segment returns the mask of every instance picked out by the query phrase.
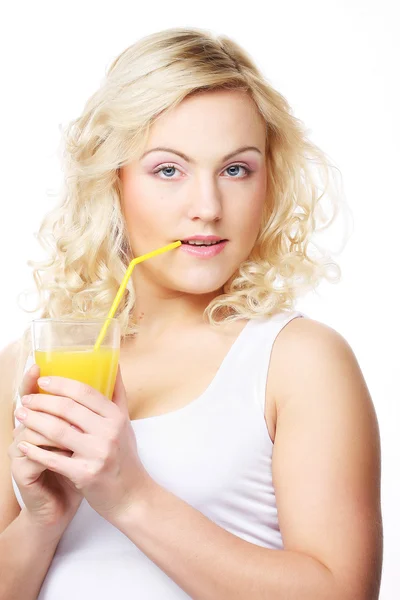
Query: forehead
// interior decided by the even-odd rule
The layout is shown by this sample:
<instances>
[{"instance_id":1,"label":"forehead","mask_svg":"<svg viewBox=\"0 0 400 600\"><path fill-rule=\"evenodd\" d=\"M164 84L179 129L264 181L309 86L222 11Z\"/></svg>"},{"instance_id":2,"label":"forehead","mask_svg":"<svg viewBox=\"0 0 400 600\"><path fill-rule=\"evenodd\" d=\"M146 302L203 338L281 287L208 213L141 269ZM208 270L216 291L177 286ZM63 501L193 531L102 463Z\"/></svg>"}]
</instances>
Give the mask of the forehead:
<instances>
[{"instance_id":1,"label":"forehead","mask_svg":"<svg viewBox=\"0 0 400 600\"><path fill-rule=\"evenodd\" d=\"M264 120L251 97L244 92L229 90L215 90L196 93L186 98L177 106L159 116L150 129L146 150L154 146L170 145L193 154L194 149L206 146L211 151L216 144L218 148L223 154L225 148L227 153L232 150L232 146L238 147L248 145L265 145L266 131L266 125Z\"/></svg>"}]
</instances>

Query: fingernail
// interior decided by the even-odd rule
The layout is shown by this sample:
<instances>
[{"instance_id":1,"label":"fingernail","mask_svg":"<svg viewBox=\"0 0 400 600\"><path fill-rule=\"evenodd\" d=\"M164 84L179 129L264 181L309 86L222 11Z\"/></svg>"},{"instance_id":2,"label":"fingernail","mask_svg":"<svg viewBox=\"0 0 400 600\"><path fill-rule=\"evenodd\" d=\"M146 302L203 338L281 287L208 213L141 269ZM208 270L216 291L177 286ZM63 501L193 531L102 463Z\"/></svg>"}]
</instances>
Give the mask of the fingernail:
<instances>
[{"instance_id":1,"label":"fingernail","mask_svg":"<svg viewBox=\"0 0 400 600\"><path fill-rule=\"evenodd\" d=\"M18 449L25 454L27 454L28 450L28 447L23 443L18 444Z\"/></svg>"},{"instance_id":2,"label":"fingernail","mask_svg":"<svg viewBox=\"0 0 400 600\"><path fill-rule=\"evenodd\" d=\"M39 386L43 388L48 387L50 384L50 378L48 377L42 377L44 378L39 378L38 381Z\"/></svg>"},{"instance_id":3,"label":"fingernail","mask_svg":"<svg viewBox=\"0 0 400 600\"><path fill-rule=\"evenodd\" d=\"M30 395L26 395L21 398L21 402L24 404L28 404L30 403L32 398L31 397Z\"/></svg>"},{"instance_id":4,"label":"fingernail","mask_svg":"<svg viewBox=\"0 0 400 600\"><path fill-rule=\"evenodd\" d=\"M18 408L14 413L18 420L22 420L26 418L27 414L26 411L20 408Z\"/></svg>"}]
</instances>

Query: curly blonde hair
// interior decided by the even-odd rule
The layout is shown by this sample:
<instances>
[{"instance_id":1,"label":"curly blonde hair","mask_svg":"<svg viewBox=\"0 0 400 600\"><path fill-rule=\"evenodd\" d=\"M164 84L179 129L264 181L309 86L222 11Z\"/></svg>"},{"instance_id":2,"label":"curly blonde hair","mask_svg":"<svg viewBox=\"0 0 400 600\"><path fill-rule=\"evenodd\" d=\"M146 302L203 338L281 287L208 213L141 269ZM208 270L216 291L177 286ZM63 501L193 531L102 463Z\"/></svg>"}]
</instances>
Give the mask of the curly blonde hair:
<instances>
[{"instance_id":1,"label":"curly blonde hair","mask_svg":"<svg viewBox=\"0 0 400 600\"><path fill-rule=\"evenodd\" d=\"M99 88L88 100L81 115L65 129L64 167L65 177L60 203L44 218L37 237L49 255L49 260L38 262L29 261L39 296L38 306L32 312L41 311L41 318L102 318L106 316L132 256L120 203L119 168L139 156L145 146L150 127L158 117L175 107L186 97L200 91L220 89L240 90L249 93L265 120L266 132L268 186L261 228L250 256L224 286L223 293L211 301L204 315L214 326L222 321L271 315L276 312L291 309L297 297L316 287L320 280L339 281L340 267L312 241L313 235L329 226L337 215L343 195L337 190L330 194L335 169L326 156L308 137L303 124L294 116L286 99L269 84L251 59L237 43L225 36L215 36L207 31L191 28L175 28L149 35L126 49L111 63ZM133 316L135 293L131 280L117 312L123 338L138 331ZM23 365L29 348L30 329L25 331L21 348L21 360ZM329 208L327 214L322 208L321 199L327 199Z\"/></svg>"}]
</instances>

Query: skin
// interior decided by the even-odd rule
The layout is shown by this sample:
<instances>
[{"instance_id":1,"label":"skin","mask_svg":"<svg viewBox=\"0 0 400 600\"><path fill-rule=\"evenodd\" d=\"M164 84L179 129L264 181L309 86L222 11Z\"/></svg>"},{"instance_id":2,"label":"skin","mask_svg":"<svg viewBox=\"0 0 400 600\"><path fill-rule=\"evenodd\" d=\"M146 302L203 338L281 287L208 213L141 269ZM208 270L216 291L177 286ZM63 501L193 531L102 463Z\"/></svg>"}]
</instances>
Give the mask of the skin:
<instances>
[{"instance_id":1,"label":"skin","mask_svg":"<svg viewBox=\"0 0 400 600\"><path fill-rule=\"evenodd\" d=\"M225 325L217 332L204 322L203 312L210 300L221 293L224 284L251 252L260 228L267 188L265 123L252 99L242 92L215 91L193 95L154 123L141 157L121 169L121 206L126 222L133 254L137 256L157 247L194 235L216 235L229 241L224 250L212 259L198 259L178 249L140 264L132 273L137 297L136 316L142 328L134 343L124 342L121 351L121 370L127 390L130 416L134 419L161 414L181 407L201 394L217 371L224 357L245 324L244 320ZM268 427L271 436L274 430L274 402L269 402ZM168 148L179 153L164 151L156 148ZM156 380L152 375L156 368L158 375ZM253 149L236 152L249 147Z\"/></svg>"},{"instance_id":2,"label":"skin","mask_svg":"<svg viewBox=\"0 0 400 600\"><path fill-rule=\"evenodd\" d=\"M126 221L132 249L135 256L173 241L197 234L216 235L229 240L223 252L209 260L199 260L179 250L170 252L143 263L132 273L138 299L136 310L147 325L158 332L167 328L171 322L180 321L184 327L190 323L201 321L202 312L212 298L219 294L224 284L251 252L260 228L262 211L265 201L267 178L265 159L265 123L252 100L247 94L225 90L197 94L186 99L169 113L162 116L154 123L142 158L122 168L120 174L122 192L121 205ZM191 162L172 152L151 150L160 147L171 148L186 156ZM240 152L225 160L225 156L247 146L259 149ZM252 171L247 175L246 168Z\"/></svg>"},{"instance_id":3,"label":"skin","mask_svg":"<svg viewBox=\"0 0 400 600\"><path fill-rule=\"evenodd\" d=\"M133 251L137 255L177 239L196 234L216 234L229 240L225 250L210 261L201 261L176 250L141 264L134 272L138 315L142 324L138 337L122 348L120 367L112 403L90 387L68 379L52 377L46 388L50 395L30 393L21 400L25 408L15 413L25 426L15 430L10 456L66 477L98 513L115 525L193 598L244 598L254 600L269 597L279 600L377 600L382 562L382 527L380 507L380 447L379 430L373 404L355 356L346 341L331 328L310 319L293 319L275 340L268 375L266 402L274 443L272 470L284 551L279 552L251 544L213 523L201 513L158 484L148 474L140 461L130 420L175 410L204 391L245 322L238 321L215 331L202 320L202 311L250 252L259 229L267 181L264 150L264 125L251 100L242 93L214 92L191 97L155 123L146 149L173 143L175 149L191 158L190 163L175 155L151 154L121 169L122 203ZM252 163L255 172L248 178L232 178L226 174L227 166ZM168 182L153 174L155 167L175 164L180 173ZM73 457L37 448L33 433L41 435L41 442L72 450ZM243 145L254 145L260 150L222 161L223 156Z\"/></svg>"}]
</instances>

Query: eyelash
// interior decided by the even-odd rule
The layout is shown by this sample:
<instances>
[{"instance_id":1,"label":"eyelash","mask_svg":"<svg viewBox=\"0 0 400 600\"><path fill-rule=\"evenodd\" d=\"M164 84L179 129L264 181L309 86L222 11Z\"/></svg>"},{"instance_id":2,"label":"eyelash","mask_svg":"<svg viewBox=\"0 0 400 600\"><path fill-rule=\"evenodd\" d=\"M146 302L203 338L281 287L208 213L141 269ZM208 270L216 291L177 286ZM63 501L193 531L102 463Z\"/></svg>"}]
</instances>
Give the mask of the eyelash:
<instances>
[{"instance_id":1,"label":"eyelash","mask_svg":"<svg viewBox=\"0 0 400 600\"><path fill-rule=\"evenodd\" d=\"M252 170L242 164L236 163L235 164L229 165L224 171L232 167L240 167L244 169L246 173L244 177L237 177L233 176L229 178L233 179L242 179L246 178L251 175L252 171ZM155 175L159 173L165 169L170 168L179 169L173 164L163 164L154 171L153 172L154 176ZM164 180L173 179L172 177L165 177Z\"/></svg>"}]
</instances>

